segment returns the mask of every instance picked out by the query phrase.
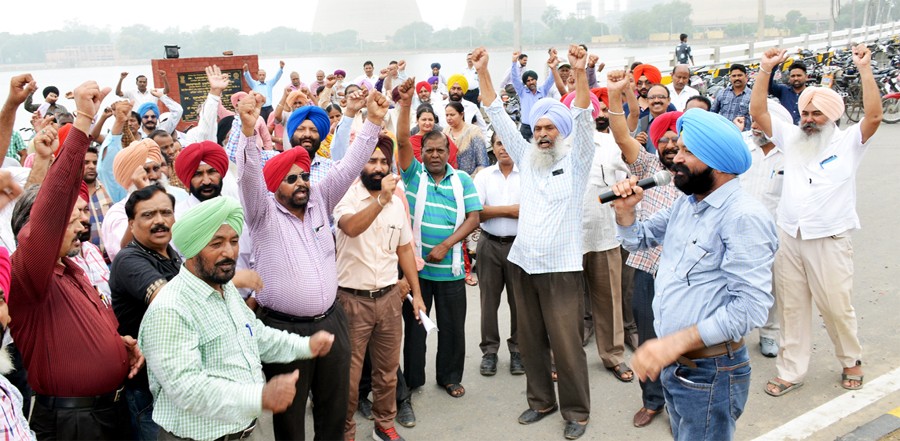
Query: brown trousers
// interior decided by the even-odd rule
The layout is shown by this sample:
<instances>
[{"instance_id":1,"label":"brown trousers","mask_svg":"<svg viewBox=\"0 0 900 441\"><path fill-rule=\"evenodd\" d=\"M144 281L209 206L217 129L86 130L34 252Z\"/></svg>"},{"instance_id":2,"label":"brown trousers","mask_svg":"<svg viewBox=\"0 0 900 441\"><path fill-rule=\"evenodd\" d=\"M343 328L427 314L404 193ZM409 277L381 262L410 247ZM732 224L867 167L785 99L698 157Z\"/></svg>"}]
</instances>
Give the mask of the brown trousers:
<instances>
[{"instance_id":1,"label":"brown trousers","mask_svg":"<svg viewBox=\"0 0 900 441\"><path fill-rule=\"evenodd\" d=\"M583 257L584 276L587 283L598 351L599 356L605 367L611 368L624 362L624 331L622 310L621 275L622 262L619 247L606 251L585 253Z\"/></svg>"},{"instance_id":2,"label":"brown trousers","mask_svg":"<svg viewBox=\"0 0 900 441\"><path fill-rule=\"evenodd\" d=\"M586 356L582 343L584 302L583 291L583 275L582 271L539 274L528 274L517 265L513 265L513 284L518 316L517 320L519 347L526 369L526 394L529 407L535 410L542 410L553 406L557 401L551 374L551 349L554 356L558 374L559 403L563 420L585 421L590 417L590 392Z\"/></svg>"},{"instance_id":3,"label":"brown trousers","mask_svg":"<svg viewBox=\"0 0 900 441\"><path fill-rule=\"evenodd\" d=\"M351 349L350 372L350 386L344 437L348 440L356 439L356 425L354 417L358 403L358 387L365 354L368 346L372 366L371 373L373 400L372 412L375 420L375 424L384 429L394 427L394 419L397 413L396 400L397 373L400 363L401 341L403 333L402 308L403 300L396 285L390 292L377 299L358 296L341 289L338 290L338 299L343 307L347 317Z\"/></svg>"}]
</instances>

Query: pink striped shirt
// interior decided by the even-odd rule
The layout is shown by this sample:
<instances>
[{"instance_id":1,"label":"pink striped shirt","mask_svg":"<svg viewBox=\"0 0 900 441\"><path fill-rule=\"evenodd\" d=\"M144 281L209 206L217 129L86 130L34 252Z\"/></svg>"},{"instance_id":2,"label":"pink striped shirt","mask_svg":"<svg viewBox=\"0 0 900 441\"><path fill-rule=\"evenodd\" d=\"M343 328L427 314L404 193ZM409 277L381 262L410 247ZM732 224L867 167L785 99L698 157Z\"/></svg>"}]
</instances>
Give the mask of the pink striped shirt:
<instances>
[{"instance_id":1,"label":"pink striped shirt","mask_svg":"<svg viewBox=\"0 0 900 441\"><path fill-rule=\"evenodd\" d=\"M248 139L242 133L239 140L237 160L242 203L245 213L245 221L253 237L256 268L264 283L264 289L255 295L261 306L283 313L301 317L310 317L324 313L334 304L337 290L337 276L334 238L329 223L329 215L357 177L373 152L381 128L367 120L342 160L335 163L322 181L312 185L304 219L301 220L285 209L266 188L262 171L261 154L254 137Z\"/></svg>"}]
</instances>

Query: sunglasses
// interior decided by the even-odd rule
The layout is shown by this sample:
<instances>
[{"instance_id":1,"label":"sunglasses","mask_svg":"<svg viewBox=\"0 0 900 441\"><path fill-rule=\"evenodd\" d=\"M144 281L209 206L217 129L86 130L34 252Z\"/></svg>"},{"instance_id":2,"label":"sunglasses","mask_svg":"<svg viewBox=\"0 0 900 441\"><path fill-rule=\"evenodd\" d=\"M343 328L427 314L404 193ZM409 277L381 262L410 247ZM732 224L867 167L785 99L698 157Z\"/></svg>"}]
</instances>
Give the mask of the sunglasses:
<instances>
[{"instance_id":1,"label":"sunglasses","mask_svg":"<svg viewBox=\"0 0 900 441\"><path fill-rule=\"evenodd\" d=\"M297 174L292 174L285 177L284 182L285 182L291 185L295 184L300 178L305 182L310 182L310 173L306 172Z\"/></svg>"},{"instance_id":2,"label":"sunglasses","mask_svg":"<svg viewBox=\"0 0 900 441\"><path fill-rule=\"evenodd\" d=\"M153 115L145 115L141 118L146 120L149 119L157 119L157 116Z\"/></svg>"},{"instance_id":3,"label":"sunglasses","mask_svg":"<svg viewBox=\"0 0 900 441\"><path fill-rule=\"evenodd\" d=\"M660 146L666 146L671 142L675 145L679 139L679 136L675 136L673 137L664 137L659 139L657 145Z\"/></svg>"}]
</instances>

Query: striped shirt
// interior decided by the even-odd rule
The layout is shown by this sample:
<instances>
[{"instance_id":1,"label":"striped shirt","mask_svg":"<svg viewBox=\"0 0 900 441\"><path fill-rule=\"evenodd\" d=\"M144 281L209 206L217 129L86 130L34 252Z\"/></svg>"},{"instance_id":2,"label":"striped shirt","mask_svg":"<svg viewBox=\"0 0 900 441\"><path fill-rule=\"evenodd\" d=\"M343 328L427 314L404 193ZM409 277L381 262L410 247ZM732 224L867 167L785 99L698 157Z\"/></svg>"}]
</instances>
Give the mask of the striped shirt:
<instances>
[{"instance_id":1,"label":"striped shirt","mask_svg":"<svg viewBox=\"0 0 900 441\"><path fill-rule=\"evenodd\" d=\"M422 254L423 259L438 245L450 236L456 230L457 206L449 176L457 174L463 187L464 203L466 213L483 210L478 193L470 176L465 172L446 165L446 173L441 183L435 183L431 173L424 172L428 177L425 207L421 226ZM454 276L452 272L452 250L447 252L443 260L437 264L426 261L424 267L419 273L420 278L433 281L451 281L464 279L465 274ZM406 186L406 193L411 213L415 213L416 196L421 183L421 174L424 168L421 162L414 160L408 170L401 170L403 182Z\"/></svg>"},{"instance_id":2,"label":"striped shirt","mask_svg":"<svg viewBox=\"0 0 900 441\"><path fill-rule=\"evenodd\" d=\"M682 193L670 182L667 186L653 188L645 192L643 199L636 208L637 220L644 221L657 212L669 208ZM632 267L654 275L656 274L659 257L662 250L661 246L640 249L629 254L626 264ZM665 169L656 154L652 154L640 148L637 160L628 166L632 174L639 180L651 177L657 172Z\"/></svg>"},{"instance_id":3,"label":"striped shirt","mask_svg":"<svg viewBox=\"0 0 900 441\"><path fill-rule=\"evenodd\" d=\"M583 271L582 239L583 197L596 148L593 139L595 128L590 111L574 107L570 110L574 121L573 132L565 142L572 143L572 150L546 171L538 170L532 167L530 153L533 145L524 139L504 109L499 96L486 110L507 151L518 167L521 174L521 197L518 233L507 259L530 274Z\"/></svg>"},{"instance_id":4,"label":"striped shirt","mask_svg":"<svg viewBox=\"0 0 900 441\"><path fill-rule=\"evenodd\" d=\"M309 339L265 326L246 305L232 282L223 285L224 292L220 293L182 266L179 274L166 284L148 308L140 328L138 343L145 357L150 386L154 399L153 420L162 428L182 438L199 439L215 439L244 429L262 413L262 392L265 381L261 363L286 363L302 358L310 358Z\"/></svg>"},{"instance_id":5,"label":"striped shirt","mask_svg":"<svg viewBox=\"0 0 900 441\"><path fill-rule=\"evenodd\" d=\"M245 220L254 243L253 255L257 271L263 280L265 287L255 295L261 306L283 313L301 317L309 317L325 313L335 302L337 290L337 276L335 252L335 240L329 225L329 217L371 156L381 128L368 120L356 137L343 160L336 162L322 182L311 184L305 215L302 220L283 207L266 188L262 170L261 152L254 138L241 137L239 147L243 154L237 156L242 205L245 211Z\"/></svg>"}]
</instances>

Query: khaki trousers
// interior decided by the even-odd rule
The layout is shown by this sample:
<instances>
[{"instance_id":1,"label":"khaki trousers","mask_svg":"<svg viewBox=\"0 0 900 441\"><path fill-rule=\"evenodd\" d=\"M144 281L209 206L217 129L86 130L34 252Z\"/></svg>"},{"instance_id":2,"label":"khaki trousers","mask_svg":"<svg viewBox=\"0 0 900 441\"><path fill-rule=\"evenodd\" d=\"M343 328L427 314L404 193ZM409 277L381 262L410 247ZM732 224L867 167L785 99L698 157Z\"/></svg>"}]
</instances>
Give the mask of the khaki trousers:
<instances>
[{"instance_id":1,"label":"khaki trousers","mask_svg":"<svg viewBox=\"0 0 900 441\"><path fill-rule=\"evenodd\" d=\"M851 239L849 232L818 239L805 240L792 237L779 229L780 244L775 261L776 301L781 311L782 332L778 357L776 363L779 378L792 383L802 382L807 372L811 353L812 305L814 301L821 315L841 366L845 368L854 366L860 362L862 351L857 335L857 319L851 300L854 267L852 258L853 254Z\"/></svg>"},{"instance_id":2,"label":"khaki trousers","mask_svg":"<svg viewBox=\"0 0 900 441\"><path fill-rule=\"evenodd\" d=\"M372 366L371 373L373 400L372 411L376 425L384 429L394 427L394 419L397 413L396 394L397 374L400 362L401 340L403 333L403 323L401 314L403 301L396 286L392 290L380 298L374 299L358 296L338 288L338 299L345 310L349 331L351 351L350 370L349 394L344 437L348 440L356 438L356 425L354 417L358 403L358 387L365 354L368 346Z\"/></svg>"},{"instance_id":3,"label":"khaki trousers","mask_svg":"<svg viewBox=\"0 0 900 441\"><path fill-rule=\"evenodd\" d=\"M620 249L618 247L606 251L585 253L583 257L583 268L589 294L598 353L604 367L611 368L624 362L624 331L622 309L621 275L622 263Z\"/></svg>"}]
</instances>

